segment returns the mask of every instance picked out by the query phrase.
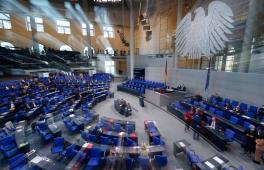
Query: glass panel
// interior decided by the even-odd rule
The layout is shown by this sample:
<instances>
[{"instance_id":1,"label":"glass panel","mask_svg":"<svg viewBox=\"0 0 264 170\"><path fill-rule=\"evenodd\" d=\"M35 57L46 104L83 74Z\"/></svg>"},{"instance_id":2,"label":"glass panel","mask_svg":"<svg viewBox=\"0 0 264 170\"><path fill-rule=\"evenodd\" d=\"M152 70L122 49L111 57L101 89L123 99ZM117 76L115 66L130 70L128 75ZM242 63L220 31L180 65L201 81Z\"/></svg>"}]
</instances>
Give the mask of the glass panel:
<instances>
[{"instance_id":1,"label":"glass panel","mask_svg":"<svg viewBox=\"0 0 264 170\"><path fill-rule=\"evenodd\" d=\"M71 31L69 27L65 27L64 30L65 30L65 34L71 34Z\"/></svg>"},{"instance_id":2,"label":"glass panel","mask_svg":"<svg viewBox=\"0 0 264 170\"><path fill-rule=\"evenodd\" d=\"M36 30L39 32L44 32L44 26L41 24L36 24Z\"/></svg>"},{"instance_id":3,"label":"glass panel","mask_svg":"<svg viewBox=\"0 0 264 170\"><path fill-rule=\"evenodd\" d=\"M43 19L39 17L35 17L35 23L43 23Z\"/></svg>"},{"instance_id":4,"label":"glass panel","mask_svg":"<svg viewBox=\"0 0 264 170\"><path fill-rule=\"evenodd\" d=\"M9 21L4 20L3 22L4 28L5 29L11 29L11 22Z\"/></svg>"},{"instance_id":5,"label":"glass panel","mask_svg":"<svg viewBox=\"0 0 264 170\"><path fill-rule=\"evenodd\" d=\"M5 13L0 13L0 19L3 20L10 20L10 15Z\"/></svg>"}]
</instances>

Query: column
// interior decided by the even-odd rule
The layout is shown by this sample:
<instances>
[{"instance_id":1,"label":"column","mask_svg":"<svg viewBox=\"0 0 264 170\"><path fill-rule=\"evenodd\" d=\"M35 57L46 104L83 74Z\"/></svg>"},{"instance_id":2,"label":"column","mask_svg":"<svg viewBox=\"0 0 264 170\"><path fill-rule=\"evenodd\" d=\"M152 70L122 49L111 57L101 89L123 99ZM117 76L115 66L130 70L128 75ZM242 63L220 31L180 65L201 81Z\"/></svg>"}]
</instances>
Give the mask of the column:
<instances>
[{"instance_id":1,"label":"column","mask_svg":"<svg viewBox=\"0 0 264 170\"><path fill-rule=\"evenodd\" d=\"M32 16L30 16L31 34L32 32L32 42L33 50L34 54L38 55L40 51L39 50L39 45L37 41L37 30L35 20L36 19Z\"/></svg>"},{"instance_id":2,"label":"column","mask_svg":"<svg viewBox=\"0 0 264 170\"><path fill-rule=\"evenodd\" d=\"M134 39L135 38L134 35L135 37L134 30L135 24L134 15L133 0L128 1L130 2L130 77L128 78L133 79L134 77L134 44L135 46L134 42L135 44Z\"/></svg>"},{"instance_id":3,"label":"column","mask_svg":"<svg viewBox=\"0 0 264 170\"><path fill-rule=\"evenodd\" d=\"M254 33L258 28L260 23L259 18L260 20L261 9L263 9L263 0L251 0L249 3L248 18L247 16L246 26L244 34L243 42L242 47L242 51L240 57L238 69L239 72L248 72L251 58L251 47Z\"/></svg>"},{"instance_id":4,"label":"column","mask_svg":"<svg viewBox=\"0 0 264 170\"><path fill-rule=\"evenodd\" d=\"M182 12L183 6L183 0L177 0L177 22L176 29L179 24L182 18L182 14L183 10ZM174 68L177 67L178 62L179 58L179 56L176 50L175 51L174 58L174 62L173 66Z\"/></svg>"}]
</instances>

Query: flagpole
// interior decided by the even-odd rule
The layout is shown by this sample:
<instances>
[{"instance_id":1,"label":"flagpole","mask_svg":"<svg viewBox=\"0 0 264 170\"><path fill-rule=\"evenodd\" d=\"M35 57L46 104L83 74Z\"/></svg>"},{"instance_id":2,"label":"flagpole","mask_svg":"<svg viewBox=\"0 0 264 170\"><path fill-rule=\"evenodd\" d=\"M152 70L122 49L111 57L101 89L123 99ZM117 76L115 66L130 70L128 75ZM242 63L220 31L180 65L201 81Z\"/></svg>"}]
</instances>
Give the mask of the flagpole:
<instances>
[{"instance_id":1,"label":"flagpole","mask_svg":"<svg viewBox=\"0 0 264 170\"><path fill-rule=\"evenodd\" d=\"M212 57L210 54L209 59L208 68L206 77L205 92L206 98L208 99L209 92L208 88L209 90L210 82L211 68Z\"/></svg>"}]
</instances>

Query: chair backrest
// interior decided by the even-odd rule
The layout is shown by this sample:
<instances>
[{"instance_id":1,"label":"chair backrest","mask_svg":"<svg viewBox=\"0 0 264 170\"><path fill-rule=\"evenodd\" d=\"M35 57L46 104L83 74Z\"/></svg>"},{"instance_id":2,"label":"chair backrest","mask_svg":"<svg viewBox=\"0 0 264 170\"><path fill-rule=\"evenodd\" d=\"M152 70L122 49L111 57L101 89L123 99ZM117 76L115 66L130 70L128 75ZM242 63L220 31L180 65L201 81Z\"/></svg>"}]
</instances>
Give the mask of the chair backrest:
<instances>
[{"instance_id":1,"label":"chair backrest","mask_svg":"<svg viewBox=\"0 0 264 170\"><path fill-rule=\"evenodd\" d=\"M127 133L131 133L134 132L134 127L132 125L128 124L126 126L126 131Z\"/></svg>"},{"instance_id":2,"label":"chair backrest","mask_svg":"<svg viewBox=\"0 0 264 170\"><path fill-rule=\"evenodd\" d=\"M237 102L239 101L233 100L231 103L231 104L233 108L237 107L239 103Z\"/></svg>"},{"instance_id":3,"label":"chair backrest","mask_svg":"<svg viewBox=\"0 0 264 170\"><path fill-rule=\"evenodd\" d=\"M209 112L214 113L215 113L216 109L214 107L210 107L209 110Z\"/></svg>"},{"instance_id":4,"label":"chair backrest","mask_svg":"<svg viewBox=\"0 0 264 170\"><path fill-rule=\"evenodd\" d=\"M204 103L202 103L201 107L206 110L207 109L207 105Z\"/></svg>"},{"instance_id":5,"label":"chair backrest","mask_svg":"<svg viewBox=\"0 0 264 170\"><path fill-rule=\"evenodd\" d=\"M100 140L101 144L106 144L107 145L111 144L111 139L107 137L101 136L100 135Z\"/></svg>"},{"instance_id":6,"label":"chair backrest","mask_svg":"<svg viewBox=\"0 0 264 170\"><path fill-rule=\"evenodd\" d=\"M252 105L250 106L248 111L251 112L253 112L255 115L257 113L258 107Z\"/></svg>"},{"instance_id":7,"label":"chair backrest","mask_svg":"<svg viewBox=\"0 0 264 170\"><path fill-rule=\"evenodd\" d=\"M89 152L89 155L92 157L100 157L101 155L101 149L99 148L93 147L95 148L91 148Z\"/></svg>"},{"instance_id":8,"label":"chair backrest","mask_svg":"<svg viewBox=\"0 0 264 170\"><path fill-rule=\"evenodd\" d=\"M224 103L230 103L230 99L229 98L225 98Z\"/></svg>"},{"instance_id":9,"label":"chair backrest","mask_svg":"<svg viewBox=\"0 0 264 170\"><path fill-rule=\"evenodd\" d=\"M223 117L223 111L216 111L215 114L221 117Z\"/></svg>"},{"instance_id":10,"label":"chair backrest","mask_svg":"<svg viewBox=\"0 0 264 170\"><path fill-rule=\"evenodd\" d=\"M245 121L243 125L243 126L245 129L249 129L249 128L251 124L250 123Z\"/></svg>"},{"instance_id":11,"label":"chair backrest","mask_svg":"<svg viewBox=\"0 0 264 170\"><path fill-rule=\"evenodd\" d=\"M194 106L197 107L199 106L199 102L198 101L194 101Z\"/></svg>"},{"instance_id":12,"label":"chair backrest","mask_svg":"<svg viewBox=\"0 0 264 170\"><path fill-rule=\"evenodd\" d=\"M96 135L90 134L88 134L88 137L89 141L94 142L96 142L97 138Z\"/></svg>"},{"instance_id":13,"label":"chair backrest","mask_svg":"<svg viewBox=\"0 0 264 170\"><path fill-rule=\"evenodd\" d=\"M139 163L142 168L143 166L143 170L144 169L148 167L150 163L150 159L147 157L143 156L139 156Z\"/></svg>"},{"instance_id":14,"label":"chair backrest","mask_svg":"<svg viewBox=\"0 0 264 170\"><path fill-rule=\"evenodd\" d=\"M225 136L229 141L233 141L234 140L235 132L229 129L226 129L225 132Z\"/></svg>"},{"instance_id":15,"label":"chair backrest","mask_svg":"<svg viewBox=\"0 0 264 170\"><path fill-rule=\"evenodd\" d=\"M243 110L245 109L246 110L248 106L246 103L240 103L240 109L244 109Z\"/></svg>"},{"instance_id":16,"label":"chair backrest","mask_svg":"<svg viewBox=\"0 0 264 170\"><path fill-rule=\"evenodd\" d=\"M233 116L232 117L231 115L230 120L233 124L237 124L239 120L237 117Z\"/></svg>"},{"instance_id":17,"label":"chair backrest","mask_svg":"<svg viewBox=\"0 0 264 170\"><path fill-rule=\"evenodd\" d=\"M54 146L59 146L64 145L64 138L62 137L56 137L58 138L54 138L53 143Z\"/></svg>"},{"instance_id":18,"label":"chair backrest","mask_svg":"<svg viewBox=\"0 0 264 170\"><path fill-rule=\"evenodd\" d=\"M19 154L13 157L8 160L10 169L13 169L17 167L18 166L20 166L24 164L25 165L27 161L24 153L20 153L22 154Z\"/></svg>"},{"instance_id":19,"label":"chair backrest","mask_svg":"<svg viewBox=\"0 0 264 170\"><path fill-rule=\"evenodd\" d=\"M168 159L167 161L167 156L163 155L155 155L154 158L155 161L158 166L163 166L167 165Z\"/></svg>"},{"instance_id":20,"label":"chair backrest","mask_svg":"<svg viewBox=\"0 0 264 170\"><path fill-rule=\"evenodd\" d=\"M152 137L153 143L155 145L160 145L161 143L161 142L160 138L159 138L155 136Z\"/></svg>"}]
</instances>

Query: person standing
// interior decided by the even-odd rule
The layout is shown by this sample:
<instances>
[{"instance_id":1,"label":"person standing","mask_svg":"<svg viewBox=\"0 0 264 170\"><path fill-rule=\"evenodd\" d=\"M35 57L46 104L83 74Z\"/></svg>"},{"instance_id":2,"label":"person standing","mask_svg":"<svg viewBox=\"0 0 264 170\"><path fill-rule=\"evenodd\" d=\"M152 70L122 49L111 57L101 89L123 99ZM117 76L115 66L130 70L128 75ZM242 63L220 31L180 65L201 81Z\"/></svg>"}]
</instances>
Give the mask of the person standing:
<instances>
[{"instance_id":1,"label":"person standing","mask_svg":"<svg viewBox=\"0 0 264 170\"><path fill-rule=\"evenodd\" d=\"M199 140L199 135L201 134L199 134L201 129L201 125L202 119L200 115L200 111L201 110L197 109L193 117L192 118L192 124L194 128L193 135L193 139L195 140Z\"/></svg>"},{"instance_id":2,"label":"person standing","mask_svg":"<svg viewBox=\"0 0 264 170\"><path fill-rule=\"evenodd\" d=\"M262 135L260 135L256 140L256 146L255 155L255 159L253 161L254 163L259 164L260 164L261 158L261 156L264 151L264 136Z\"/></svg>"},{"instance_id":3,"label":"person standing","mask_svg":"<svg viewBox=\"0 0 264 170\"><path fill-rule=\"evenodd\" d=\"M195 108L194 107L190 107L192 108L187 112L184 114L185 127L184 130L185 132L189 131L192 120L192 117L195 113Z\"/></svg>"}]
</instances>

